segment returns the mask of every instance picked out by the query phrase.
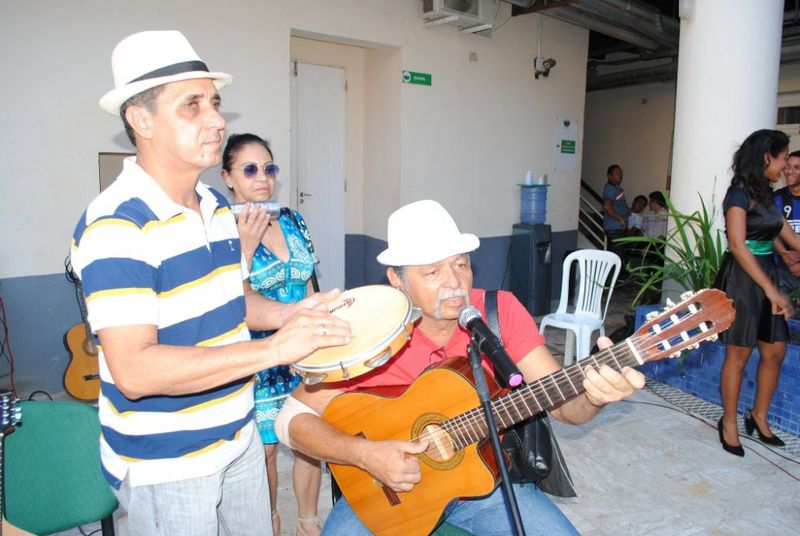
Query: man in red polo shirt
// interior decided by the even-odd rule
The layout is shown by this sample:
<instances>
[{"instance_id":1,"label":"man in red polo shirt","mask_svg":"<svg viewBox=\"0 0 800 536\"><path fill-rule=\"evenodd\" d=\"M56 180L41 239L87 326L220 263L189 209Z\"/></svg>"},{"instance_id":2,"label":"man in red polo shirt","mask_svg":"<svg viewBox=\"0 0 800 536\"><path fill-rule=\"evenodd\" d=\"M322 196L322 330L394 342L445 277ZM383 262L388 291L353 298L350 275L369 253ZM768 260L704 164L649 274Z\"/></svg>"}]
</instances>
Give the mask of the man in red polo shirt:
<instances>
[{"instance_id":1,"label":"man in red polo shirt","mask_svg":"<svg viewBox=\"0 0 800 536\"><path fill-rule=\"evenodd\" d=\"M418 455L426 450L428 442L374 441L343 433L319 417L333 398L344 391L377 386L406 386L412 383L427 367L452 355L465 355L470 334L458 325L459 313L471 303L485 314L483 290L473 289L469 253L480 245L476 235L460 232L452 218L438 202L427 200L406 205L391 215L388 222L388 247L376 259L387 268L387 277L391 285L404 291L422 314L409 342L386 366L346 382L299 387L289 399L276 424L276 431L281 441L315 458L339 464L356 466L370 473L375 479L397 492L409 491L421 479ZM531 316L511 293L500 291L498 295L498 313L503 341L509 355L529 382L555 372L561 368L550 353ZM626 368L621 375L608 366L586 370L585 393L553 410L550 414L565 423L580 424L589 421L608 403L625 398L644 386L644 376L636 370ZM512 533L501 489L497 488L485 498L460 501L447 510L446 521L474 534ZM577 534L573 526L544 493L532 485L514 486L527 534ZM323 529L324 534L370 534L343 498L334 507Z\"/></svg>"}]
</instances>

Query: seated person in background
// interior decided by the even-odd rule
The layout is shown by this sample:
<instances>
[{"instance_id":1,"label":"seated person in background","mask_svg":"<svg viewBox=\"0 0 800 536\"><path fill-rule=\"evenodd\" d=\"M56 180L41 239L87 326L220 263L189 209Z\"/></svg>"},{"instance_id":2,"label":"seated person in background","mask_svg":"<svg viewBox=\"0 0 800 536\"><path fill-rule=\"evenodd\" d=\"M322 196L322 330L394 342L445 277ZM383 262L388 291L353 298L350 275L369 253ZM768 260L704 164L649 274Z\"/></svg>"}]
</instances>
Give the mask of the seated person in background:
<instances>
[{"instance_id":1,"label":"seated person in background","mask_svg":"<svg viewBox=\"0 0 800 536\"><path fill-rule=\"evenodd\" d=\"M668 212L665 197L661 191L654 191L649 194L649 202L650 214L645 215L642 229L645 235L649 237L656 237L665 238L667 233L668 219Z\"/></svg>"},{"instance_id":2,"label":"seated person in background","mask_svg":"<svg viewBox=\"0 0 800 536\"><path fill-rule=\"evenodd\" d=\"M347 382L299 386L289 398L278 418L275 427L280 441L315 458L339 464L356 466L372 475L376 481L397 492L410 492L421 479L419 455L428 449L428 441L376 441L344 433L320 417L333 398L342 392L373 387L407 387L429 366L451 356L464 356L471 335L458 324L459 313L471 303L485 315L484 290L474 289L469 253L479 246L479 239L471 234L462 234L446 210L437 202L426 200L406 205L392 214L388 221L388 248L378 256L378 261L387 267L386 274L391 285L404 291L423 314L407 345L384 366ZM560 367L549 351L531 316L510 292L499 291L498 296L498 314L503 343L528 382L558 371ZM586 369L585 392L551 412L552 416L565 423L580 424L589 421L608 403L628 397L645 385L644 376L634 369L624 368L621 374L606 366ZM482 498L453 501L448 507L445 521L475 534L510 534L512 530L501 490L496 488L491 494ZM535 486L514 484L514 488L527 534L577 534L574 527L544 493ZM323 534L370 534L343 497L335 505L323 529ZM490 362L484 359L484 367L491 369Z\"/></svg>"},{"instance_id":3,"label":"seated person in background","mask_svg":"<svg viewBox=\"0 0 800 536\"><path fill-rule=\"evenodd\" d=\"M648 206L648 201L646 197L642 195L638 195L634 200L631 206L631 211L628 217L628 235L639 236L643 234L644 210Z\"/></svg>"},{"instance_id":4,"label":"seated person in background","mask_svg":"<svg viewBox=\"0 0 800 536\"><path fill-rule=\"evenodd\" d=\"M800 233L800 151L795 151L789 154L784 172L786 186L775 192L774 198L777 205L786 219L789 225L796 233ZM780 238L776 238L775 243L776 260L778 276L778 284L780 292L788 296L800 286L800 253L787 246ZM793 300L796 304L799 300Z\"/></svg>"}]
</instances>

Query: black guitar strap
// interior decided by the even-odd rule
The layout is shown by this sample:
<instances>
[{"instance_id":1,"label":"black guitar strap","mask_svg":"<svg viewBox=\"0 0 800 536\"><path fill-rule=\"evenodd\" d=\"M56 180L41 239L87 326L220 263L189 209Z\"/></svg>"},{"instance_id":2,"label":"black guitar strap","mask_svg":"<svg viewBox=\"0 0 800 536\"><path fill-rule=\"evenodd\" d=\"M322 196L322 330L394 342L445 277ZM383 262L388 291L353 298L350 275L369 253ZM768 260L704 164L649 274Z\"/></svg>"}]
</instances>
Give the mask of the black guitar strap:
<instances>
[{"instance_id":1,"label":"black guitar strap","mask_svg":"<svg viewBox=\"0 0 800 536\"><path fill-rule=\"evenodd\" d=\"M572 479L551 427L547 413L542 412L506 430L504 434L502 445L512 462L509 471L512 481L516 483L534 483L537 487L554 496L577 497ZM485 308L487 325L502 343L497 302L497 290L485 291Z\"/></svg>"}]
</instances>

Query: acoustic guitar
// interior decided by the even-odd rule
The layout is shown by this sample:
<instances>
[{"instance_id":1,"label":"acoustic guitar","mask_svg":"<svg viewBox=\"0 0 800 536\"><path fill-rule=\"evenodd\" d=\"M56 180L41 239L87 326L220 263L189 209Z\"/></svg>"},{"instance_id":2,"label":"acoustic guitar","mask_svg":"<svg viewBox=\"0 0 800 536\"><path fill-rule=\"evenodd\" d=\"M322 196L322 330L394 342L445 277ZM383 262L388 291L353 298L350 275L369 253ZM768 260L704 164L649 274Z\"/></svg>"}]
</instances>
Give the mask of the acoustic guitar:
<instances>
[{"instance_id":1,"label":"acoustic guitar","mask_svg":"<svg viewBox=\"0 0 800 536\"><path fill-rule=\"evenodd\" d=\"M63 377L63 384L67 393L77 399L84 401L94 401L98 399L100 388L98 352L94 337L87 320L88 315L80 280L71 273L71 268L68 267L68 278L75 284L77 297L80 307L82 322L71 327L65 334L63 339L70 358Z\"/></svg>"},{"instance_id":2,"label":"acoustic guitar","mask_svg":"<svg viewBox=\"0 0 800 536\"><path fill-rule=\"evenodd\" d=\"M429 441L429 448L420 455L421 481L409 492L395 492L361 469L348 465L330 464L331 470L349 504L364 524L377 535L424 535L433 531L447 504L454 499L485 496L497 486L499 471L487 437L488 427L473 382L469 365L465 358L452 358L422 374L400 396L394 397L358 392L341 394L332 400L323 415L325 420L346 433L377 440ZM728 328L736 315L730 301L720 290L704 290L695 295L683 297L683 301L663 313L653 312L645 324L630 338L573 365L505 394L494 383L492 399L493 413L499 431L538 413L554 409L583 393L584 369L605 364L616 370L675 355Z\"/></svg>"}]
</instances>

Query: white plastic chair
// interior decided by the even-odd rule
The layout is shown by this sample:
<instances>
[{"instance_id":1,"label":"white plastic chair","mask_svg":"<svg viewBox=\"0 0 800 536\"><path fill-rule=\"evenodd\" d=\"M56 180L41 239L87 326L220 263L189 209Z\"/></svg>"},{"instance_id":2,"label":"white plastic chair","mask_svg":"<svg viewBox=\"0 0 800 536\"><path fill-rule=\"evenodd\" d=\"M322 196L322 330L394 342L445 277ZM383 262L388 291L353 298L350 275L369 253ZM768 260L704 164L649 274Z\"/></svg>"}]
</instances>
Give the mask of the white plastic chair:
<instances>
[{"instance_id":1,"label":"white plastic chair","mask_svg":"<svg viewBox=\"0 0 800 536\"><path fill-rule=\"evenodd\" d=\"M621 267L621 261L618 255L609 251L585 249L576 251L566 257L563 263L561 294L557 312L546 315L541 321L540 330L543 335L547 326L565 329L564 367L572 363L573 348L577 342L575 353L576 361L589 356L591 338L594 331L599 331L599 336L605 336L604 323L611 295ZM577 294L574 310L568 313L571 269L573 263L577 264L578 282Z\"/></svg>"}]
</instances>

